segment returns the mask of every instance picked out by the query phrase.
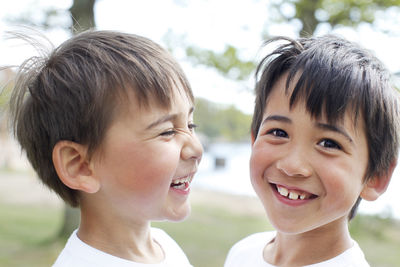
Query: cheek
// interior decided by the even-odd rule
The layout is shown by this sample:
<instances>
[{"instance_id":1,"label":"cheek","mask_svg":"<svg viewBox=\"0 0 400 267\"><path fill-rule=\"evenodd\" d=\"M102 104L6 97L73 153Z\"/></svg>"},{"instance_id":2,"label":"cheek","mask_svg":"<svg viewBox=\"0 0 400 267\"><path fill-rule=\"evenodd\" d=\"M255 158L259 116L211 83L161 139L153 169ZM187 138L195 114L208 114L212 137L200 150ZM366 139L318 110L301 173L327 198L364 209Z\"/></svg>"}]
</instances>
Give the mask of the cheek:
<instances>
[{"instance_id":1,"label":"cheek","mask_svg":"<svg viewBox=\"0 0 400 267\"><path fill-rule=\"evenodd\" d=\"M339 200L348 205L352 205L357 198L361 191L363 175L364 168L355 163L356 164L349 164L349 162L331 161L332 162L327 161L326 163L320 164L321 168L317 173L324 177L323 181L326 193L333 201Z\"/></svg>"},{"instance_id":2,"label":"cheek","mask_svg":"<svg viewBox=\"0 0 400 267\"><path fill-rule=\"evenodd\" d=\"M171 179L175 172L177 164L176 158L179 160L179 153L176 157L176 151L166 149L158 144L155 150L153 145L139 145L131 143L124 143L124 145L115 144L112 149L107 150L104 154L104 156L99 162L96 167L97 175L101 177L103 186L114 191L119 191L122 195L125 191L128 195L134 192L137 195L146 196L153 192L168 191Z\"/></svg>"},{"instance_id":3,"label":"cheek","mask_svg":"<svg viewBox=\"0 0 400 267\"><path fill-rule=\"evenodd\" d=\"M154 150L150 147L144 147L143 149L139 149L134 151L130 151L128 158L123 160L120 166L124 166L127 171L121 178L125 186L129 186L143 192L149 192L161 190L166 191L169 187L171 181L175 173L179 159L179 153L172 150L163 150L158 147L158 149Z\"/></svg>"},{"instance_id":4,"label":"cheek","mask_svg":"<svg viewBox=\"0 0 400 267\"><path fill-rule=\"evenodd\" d=\"M256 142L254 146L253 146L249 164L250 164L250 175L253 186L260 186L260 184L263 184L263 179L264 173L266 170L270 165L273 159L271 153L269 149L260 147Z\"/></svg>"}]
</instances>

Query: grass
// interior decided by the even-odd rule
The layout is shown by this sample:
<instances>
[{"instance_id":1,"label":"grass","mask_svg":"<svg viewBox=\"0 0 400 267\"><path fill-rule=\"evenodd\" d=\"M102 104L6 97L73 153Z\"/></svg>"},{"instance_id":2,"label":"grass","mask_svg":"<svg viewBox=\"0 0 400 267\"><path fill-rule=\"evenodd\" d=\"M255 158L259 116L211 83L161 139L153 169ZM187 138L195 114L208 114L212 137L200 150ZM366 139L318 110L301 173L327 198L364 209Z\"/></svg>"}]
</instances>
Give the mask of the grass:
<instances>
[{"instance_id":1,"label":"grass","mask_svg":"<svg viewBox=\"0 0 400 267\"><path fill-rule=\"evenodd\" d=\"M61 223L62 214L54 208L33 206L7 205L0 203L0 266L14 267L25 266L37 267L41 266L50 266L64 245L64 240L56 240L55 236Z\"/></svg>"},{"instance_id":2,"label":"grass","mask_svg":"<svg viewBox=\"0 0 400 267\"><path fill-rule=\"evenodd\" d=\"M199 204L194 204L192 214L184 223L154 223L153 225L164 229L180 244L190 259L193 265L197 267L221 267L229 249L235 242L251 233L272 229L264 216L248 214L244 216L237 212L233 212L218 206L214 206ZM50 266L54 261L63 247L66 240L59 240L55 238L61 224L62 216L62 210L49 207L13 205L0 203L0 266L14 267L25 266L35 267ZM400 222L389 219L383 219L376 216L358 216L351 224L352 235L360 244L372 266L377 267L391 267L400 266Z\"/></svg>"},{"instance_id":3,"label":"grass","mask_svg":"<svg viewBox=\"0 0 400 267\"><path fill-rule=\"evenodd\" d=\"M353 238L359 242L360 246L366 254L366 257L372 267L389 267L400 266L400 221L397 221L390 218L381 218L377 216L364 215L355 217L350 226L350 230Z\"/></svg>"}]
</instances>

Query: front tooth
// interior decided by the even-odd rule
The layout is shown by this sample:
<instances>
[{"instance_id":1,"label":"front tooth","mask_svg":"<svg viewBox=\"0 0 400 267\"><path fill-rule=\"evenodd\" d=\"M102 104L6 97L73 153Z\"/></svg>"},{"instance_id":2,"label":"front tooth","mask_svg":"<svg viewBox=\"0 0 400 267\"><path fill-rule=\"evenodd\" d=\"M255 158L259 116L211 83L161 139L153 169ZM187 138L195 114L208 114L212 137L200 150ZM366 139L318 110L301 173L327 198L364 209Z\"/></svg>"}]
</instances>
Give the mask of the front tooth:
<instances>
[{"instance_id":1,"label":"front tooth","mask_svg":"<svg viewBox=\"0 0 400 267\"><path fill-rule=\"evenodd\" d=\"M286 188L282 187L278 187L278 192L283 196L287 197L289 192Z\"/></svg>"},{"instance_id":2,"label":"front tooth","mask_svg":"<svg viewBox=\"0 0 400 267\"><path fill-rule=\"evenodd\" d=\"M298 199L299 194L298 196L298 194L294 192L290 192L289 195L289 199L295 200Z\"/></svg>"},{"instance_id":3,"label":"front tooth","mask_svg":"<svg viewBox=\"0 0 400 267\"><path fill-rule=\"evenodd\" d=\"M177 184L176 185L180 183L181 183L180 180L181 179L177 179L173 181L173 184Z\"/></svg>"},{"instance_id":4,"label":"front tooth","mask_svg":"<svg viewBox=\"0 0 400 267\"><path fill-rule=\"evenodd\" d=\"M176 187L178 189L184 189L185 188L185 184L182 184Z\"/></svg>"}]
</instances>

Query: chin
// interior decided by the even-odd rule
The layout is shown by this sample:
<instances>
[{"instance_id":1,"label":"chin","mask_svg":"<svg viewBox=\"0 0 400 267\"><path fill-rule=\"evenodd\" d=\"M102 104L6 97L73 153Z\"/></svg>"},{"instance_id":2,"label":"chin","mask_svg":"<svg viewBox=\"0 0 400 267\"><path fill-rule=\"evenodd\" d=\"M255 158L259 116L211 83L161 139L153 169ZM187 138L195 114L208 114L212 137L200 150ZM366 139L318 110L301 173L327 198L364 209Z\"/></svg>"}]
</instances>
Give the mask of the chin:
<instances>
[{"instance_id":1,"label":"chin","mask_svg":"<svg viewBox=\"0 0 400 267\"><path fill-rule=\"evenodd\" d=\"M179 222L184 220L189 216L191 212L191 208L190 205L185 205L185 207L182 207L176 210L169 211L165 219L172 222Z\"/></svg>"}]
</instances>

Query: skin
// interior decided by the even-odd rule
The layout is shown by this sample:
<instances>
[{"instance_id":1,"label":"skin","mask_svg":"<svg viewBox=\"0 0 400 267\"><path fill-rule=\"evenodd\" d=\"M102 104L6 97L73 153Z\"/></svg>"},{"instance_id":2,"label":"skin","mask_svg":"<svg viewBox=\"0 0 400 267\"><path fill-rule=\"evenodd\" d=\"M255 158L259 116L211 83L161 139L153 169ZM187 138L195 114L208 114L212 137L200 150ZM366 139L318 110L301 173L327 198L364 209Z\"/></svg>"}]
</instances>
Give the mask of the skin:
<instances>
[{"instance_id":1,"label":"skin","mask_svg":"<svg viewBox=\"0 0 400 267\"><path fill-rule=\"evenodd\" d=\"M77 236L86 243L107 253L129 260L145 263L156 263L164 260L164 253L158 244L150 236L150 221L160 220L181 221L189 215L190 209L188 198L190 190L187 186L183 189L171 188L171 181L183 178L192 179L197 170L203 152L202 147L194 131L193 116L193 104L182 91L175 87L171 109L162 108L151 98L148 107L139 105L133 93L128 93L128 100L108 130L102 144L89 161L84 156L85 149L76 144L57 149L66 157L64 181L71 187L81 190L81 224ZM68 153L75 155L68 158Z\"/></svg>"},{"instance_id":2,"label":"skin","mask_svg":"<svg viewBox=\"0 0 400 267\"><path fill-rule=\"evenodd\" d=\"M348 230L348 215L355 202L360 195L369 198L370 186L364 182L368 161L367 139L365 135L363 119L359 118L356 124L349 113L345 113L344 120L333 125L328 123L324 117L317 119L310 116L302 100L289 109L289 97L285 93L285 84L287 75L283 75L276 83L268 99L261 126L257 135L253 137L252 152L250 163L251 182L264 206L270 221L277 231L276 238L266 245L264 251L264 260L276 266L296 266L316 263L335 257L353 245ZM303 195L305 199L291 200L278 193L277 186L282 187L298 195Z\"/></svg>"}]
</instances>

